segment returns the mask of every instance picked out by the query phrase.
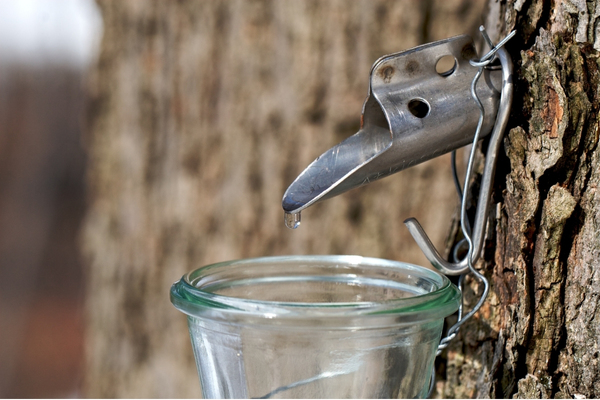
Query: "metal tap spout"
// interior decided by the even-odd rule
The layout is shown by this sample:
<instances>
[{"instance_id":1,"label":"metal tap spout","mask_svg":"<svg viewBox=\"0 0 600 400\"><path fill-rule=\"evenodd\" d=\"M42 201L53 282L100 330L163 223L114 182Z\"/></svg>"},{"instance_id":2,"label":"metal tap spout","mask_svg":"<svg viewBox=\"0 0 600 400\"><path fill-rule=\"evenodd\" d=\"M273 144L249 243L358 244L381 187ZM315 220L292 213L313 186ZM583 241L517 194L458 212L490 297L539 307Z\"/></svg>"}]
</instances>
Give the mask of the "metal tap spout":
<instances>
[{"instance_id":1,"label":"metal tap spout","mask_svg":"<svg viewBox=\"0 0 600 400\"><path fill-rule=\"evenodd\" d=\"M289 214L295 214L315 203L338 195L342 193L456 149L472 142L478 121L479 111L471 96L470 85L479 69L468 62L477 56L472 40L469 36L463 35L417 47L400 53L385 56L376 61L371 70L369 92L362 111L361 128L357 133L325 152L310 164L292 183L285 192L282 202L283 210ZM485 116L480 137L488 135L494 125L502 84L502 71L486 69L476 88L478 96L485 109ZM440 59L454 58L454 66L440 71Z\"/></svg>"}]
</instances>

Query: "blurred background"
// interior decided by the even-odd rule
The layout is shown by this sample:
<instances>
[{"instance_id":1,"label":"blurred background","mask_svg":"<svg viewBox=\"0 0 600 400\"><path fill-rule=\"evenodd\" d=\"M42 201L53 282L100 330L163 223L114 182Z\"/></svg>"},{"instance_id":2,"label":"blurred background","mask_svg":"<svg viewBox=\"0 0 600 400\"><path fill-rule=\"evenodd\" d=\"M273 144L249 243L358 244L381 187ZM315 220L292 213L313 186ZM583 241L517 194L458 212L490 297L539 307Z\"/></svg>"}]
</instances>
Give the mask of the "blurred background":
<instances>
[{"instance_id":1,"label":"blurred background","mask_svg":"<svg viewBox=\"0 0 600 400\"><path fill-rule=\"evenodd\" d=\"M301 228L293 232L284 228L280 203L285 187L320 153L357 131L371 64L380 56L458 34L474 33L484 14L484 0L220 1L52 0L0 0L0 397L196 397L200 392L184 317L168 303L169 285L192 268L227 259L280 254L356 254L427 264L401 223L407 217L417 217L441 250L457 203L450 174L449 157L441 157L306 210Z\"/></svg>"},{"instance_id":2,"label":"blurred background","mask_svg":"<svg viewBox=\"0 0 600 400\"><path fill-rule=\"evenodd\" d=\"M99 10L94 0L1 0L0 8L0 397L81 397L83 357L83 315L84 287L82 262L78 248L78 234L84 212L86 158L82 141L82 119L84 107L84 76L97 59L102 32L102 22Z\"/></svg>"}]
</instances>

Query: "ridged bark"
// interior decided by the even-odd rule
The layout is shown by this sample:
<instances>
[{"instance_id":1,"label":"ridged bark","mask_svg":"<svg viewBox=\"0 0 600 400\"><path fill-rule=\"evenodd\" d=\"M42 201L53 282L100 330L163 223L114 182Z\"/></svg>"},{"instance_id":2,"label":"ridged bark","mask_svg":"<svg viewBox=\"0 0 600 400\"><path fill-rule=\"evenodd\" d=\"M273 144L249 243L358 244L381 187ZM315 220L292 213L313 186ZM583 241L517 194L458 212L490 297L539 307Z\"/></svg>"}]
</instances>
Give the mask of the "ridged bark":
<instances>
[{"instance_id":1,"label":"ridged bark","mask_svg":"<svg viewBox=\"0 0 600 400\"><path fill-rule=\"evenodd\" d=\"M462 330L461 335L447 352L446 381L437 383L440 393L446 397L581 398L600 397L599 351L600 347L600 196L597 192L600 176L598 137L600 81L598 54L600 47L600 1L491 1L487 25L495 29L499 38L515 28L518 35L507 45L515 63L515 94L510 124L505 140L505 155L499 162L485 261L478 266L492 282L490 296L483 308ZM472 283L467 296L472 304L479 287Z\"/></svg>"}]
</instances>

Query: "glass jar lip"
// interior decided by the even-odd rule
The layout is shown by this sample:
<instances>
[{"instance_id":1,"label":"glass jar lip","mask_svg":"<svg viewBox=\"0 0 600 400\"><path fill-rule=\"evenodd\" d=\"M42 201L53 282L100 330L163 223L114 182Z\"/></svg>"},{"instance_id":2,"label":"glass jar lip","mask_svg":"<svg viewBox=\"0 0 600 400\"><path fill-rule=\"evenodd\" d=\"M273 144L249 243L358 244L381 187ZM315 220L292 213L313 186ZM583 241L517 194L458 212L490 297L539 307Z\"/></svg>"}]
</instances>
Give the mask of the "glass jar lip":
<instances>
[{"instance_id":1,"label":"glass jar lip","mask_svg":"<svg viewBox=\"0 0 600 400\"><path fill-rule=\"evenodd\" d=\"M382 317L401 317L404 322L413 322L443 318L455 312L459 305L460 293L457 287L451 283L447 277L433 270L407 263L377 258L343 255L290 255L242 259L215 263L197 269L186 274L171 286L171 301L177 309L192 317L229 320L233 317L240 316L273 320L289 319L340 318L367 317L371 318ZM436 289L429 292L408 297L374 302L361 301L357 302L317 303L266 301L232 297L213 293L196 286L195 282L212 271L233 266L263 266L290 262L312 264L322 263L371 268L382 268L411 273L435 285Z\"/></svg>"}]
</instances>

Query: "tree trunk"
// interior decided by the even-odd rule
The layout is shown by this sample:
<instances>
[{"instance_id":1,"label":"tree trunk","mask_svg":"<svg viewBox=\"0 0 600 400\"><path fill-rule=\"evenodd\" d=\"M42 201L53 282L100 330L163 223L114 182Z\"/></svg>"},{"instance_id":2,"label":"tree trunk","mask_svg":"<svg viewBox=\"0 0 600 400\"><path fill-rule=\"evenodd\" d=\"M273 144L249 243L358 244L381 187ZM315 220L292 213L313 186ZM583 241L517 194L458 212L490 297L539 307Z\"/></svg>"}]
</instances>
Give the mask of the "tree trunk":
<instances>
[{"instance_id":1,"label":"tree trunk","mask_svg":"<svg viewBox=\"0 0 600 400\"><path fill-rule=\"evenodd\" d=\"M447 352L446 381L438 381L438 393L446 397L583 398L600 396L600 268L600 196L597 192L600 176L598 140L599 71L598 66L600 1L491 1L487 26L496 32L496 40L515 28L518 34L507 46L515 63L515 98L510 125L505 137L505 157L499 161L485 259L478 267L491 281L490 295L482 309L462 330L460 335ZM466 296L472 306L481 289L475 281L470 283Z\"/></svg>"},{"instance_id":2,"label":"tree trunk","mask_svg":"<svg viewBox=\"0 0 600 400\"><path fill-rule=\"evenodd\" d=\"M292 232L284 227L280 200L287 185L320 153L358 130L362 103L366 95L370 66L379 56L477 29L484 3L459 0L422 1L246 1L146 2L117 0L100 2L105 25L101 56L88 85L90 100L88 107L89 205L83 240L88 267L86 396L95 397L173 397L198 396L200 391L184 318L168 301L168 287L184 273L208 263L244 257L289 254L356 254L424 263L424 259L401 223L406 217L417 216L441 248L456 202L446 156L314 207L305 214L302 228Z\"/></svg>"}]
</instances>

